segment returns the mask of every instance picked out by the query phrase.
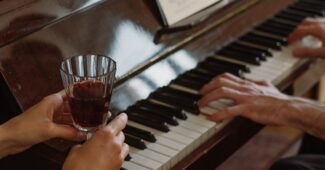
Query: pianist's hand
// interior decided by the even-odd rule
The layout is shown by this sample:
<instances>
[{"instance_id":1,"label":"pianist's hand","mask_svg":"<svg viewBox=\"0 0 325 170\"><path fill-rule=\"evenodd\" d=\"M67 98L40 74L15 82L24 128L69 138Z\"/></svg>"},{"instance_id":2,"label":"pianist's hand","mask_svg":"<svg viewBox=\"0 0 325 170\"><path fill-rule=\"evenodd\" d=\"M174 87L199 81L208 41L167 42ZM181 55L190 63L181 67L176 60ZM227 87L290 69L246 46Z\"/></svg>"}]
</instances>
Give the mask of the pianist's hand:
<instances>
[{"instance_id":1,"label":"pianist's hand","mask_svg":"<svg viewBox=\"0 0 325 170\"><path fill-rule=\"evenodd\" d=\"M304 37L310 35L317 38L324 43L325 41L325 19L319 19L307 18L297 26L295 30L289 35L288 39L289 43L293 43L300 40ZM324 58L325 60L325 49L324 45L320 48L314 48L300 47L293 50L293 52L294 56L299 57L315 57Z\"/></svg>"},{"instance_id":2,"label":"pianist's hand","mask_svg":"<svg viewBox=\"0 0 325 170\"><path fill-rule=\"evenodd\" d=\"M283 94L276 89L271 83L263 81L253 82L246 81L227 73L220 76L215 77L212 81L203 87L200 92L203 94L203 98L199 102L199 106L203 106L207 105L210 101L217 100L222 98L231 99L235 101L235 105L224 109L219 112L215 113L211 118L212 120L217 121L230 118L237 116L242 116L250 119L257 122L265 124L284 124L284 119L282 115L278 114L283 107L286 103L289 97Z\"/></svg>"},{"instance_id":3,"label":"pianist's hand","mask_svg":"<svg viewBox=\"0 0 325 170\"><path fill-rule=\"evenodd\" d=\"M60 125L53 122L53 117L54 113L63 112L63 105L65 96L65 92L60 92L46 97L40 102L33 106L23 113L19 115L8 121L0 126L0 158L8 155L17 153L27 149L33 145L47 140L53 138L62 138L70 140L84 140L85 136L74 128L70 126L66 125Z\"/></svg>"},{"instance_id":4,"label":"pianist's hand","mask_svg":"<svg viewBox=\"0 0 325 170\"><path fill-rule=\"evenodd\" d=\"M110 123L105 128L101 129L95 133L92 137L83 144L74 147L71 151L63 166L63 170L119 170L123 161L128 153L128 145L124 143L124 135L121 130L125 127L127 120L127 115L123 113L117 117Z\"/></svg>"}]
</instances>

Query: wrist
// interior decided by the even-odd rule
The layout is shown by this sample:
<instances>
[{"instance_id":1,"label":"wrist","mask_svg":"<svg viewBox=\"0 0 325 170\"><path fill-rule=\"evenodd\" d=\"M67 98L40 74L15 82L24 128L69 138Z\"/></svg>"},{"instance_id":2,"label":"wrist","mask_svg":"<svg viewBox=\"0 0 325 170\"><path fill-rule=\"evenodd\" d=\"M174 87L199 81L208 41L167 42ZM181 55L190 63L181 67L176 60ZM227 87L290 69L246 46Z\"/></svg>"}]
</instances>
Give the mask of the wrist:
<instances>
[{"instance_id":1,"label":"wrist","mask_svg":"<svg viewBox=\"0 0 325 170\"><path fill-rule=\"evenodd\" d=\"M323 104L315 102L310 100L297 97L290 97L288 101L286 103L281 110L280 114L284 117L284 121L283 125L285 125L299 129L316 136L321 137L320 130L324 125L320 123L324 121L325 117L324 116L325 107Z\"/></svg>"}]
</instances>

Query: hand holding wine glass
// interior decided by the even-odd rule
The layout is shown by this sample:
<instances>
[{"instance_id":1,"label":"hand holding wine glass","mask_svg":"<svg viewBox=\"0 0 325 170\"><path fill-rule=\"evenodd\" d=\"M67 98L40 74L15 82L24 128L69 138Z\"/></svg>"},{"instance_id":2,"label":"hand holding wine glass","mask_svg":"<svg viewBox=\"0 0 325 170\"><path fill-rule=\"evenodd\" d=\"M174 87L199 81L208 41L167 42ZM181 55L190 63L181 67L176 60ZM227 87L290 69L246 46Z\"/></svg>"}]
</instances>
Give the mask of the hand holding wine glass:
<instances>
[{"instance_id":1,"label":"hand holding wine glass","mask_svg":"<svg viewBox=\"0 0 325 170\"><path fill-rule=\"evenodd\" d=\"M127 120L126 114L122 113L106 126L100 129L94 133L92 137L83 144L82 145L78 145L72 148L63 166L63 170L86 170L90 169L99 170L120 170L121 165L128 153L129 148L127 144L124 143L124 135L122 131L126 124Z\"/></svg>"},{"instance_id":2,"label":"hand holding wine glass","mask_svg":"<svg viewBox=\"0 0 325 170\"><path fill-rule=\"evenodd\" d=\"M29 148L33 145L47 140L53 138L63 138L69 140L81 141L85 139L85 135L74 128L68 125L54 123L54 114L61 114L64 110L65 92L62 91L57 93L50 95L46 97L41 101L37 104L30 108L26 111L10 120L0 126L0 158L9 155L18 153L25 150Z\"/></svg>"}]
</instances>

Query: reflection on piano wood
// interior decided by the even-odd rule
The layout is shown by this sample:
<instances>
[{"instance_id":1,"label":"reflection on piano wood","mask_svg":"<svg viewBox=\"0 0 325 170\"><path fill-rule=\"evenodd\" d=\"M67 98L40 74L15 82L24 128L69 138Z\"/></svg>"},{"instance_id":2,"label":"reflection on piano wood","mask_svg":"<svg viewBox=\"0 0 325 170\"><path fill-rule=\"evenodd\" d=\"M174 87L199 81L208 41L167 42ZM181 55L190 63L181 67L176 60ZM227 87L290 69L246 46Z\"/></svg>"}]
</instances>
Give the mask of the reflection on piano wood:
<instances>
[{"instance_id":1,"label":"reflection on piano wood","mask_svg":"<svg viewBox=\"0 0 325 170\"><path fill-rule=\"evenodd\" d=\"M288 87L296 77L307 68L310 61L296 59L291 56L292 46L287 45L286 37L300 21L309 16L313 17L322 16L325 4L322 0L305 0L276 2L272 0L254 1L239 1L226 9L215 14L208 19L192 29L173 36L161 44L156 45L151 40L159 22L152 14L150 3L146 4L131 0L125 1L115 1L106 2L60 21L47 28L30 35L0 49L0 67L6 83L21 109L25 110L46 95L62 89L60 77L55 71L62 56L70 56L76 53L89 53L94 51L112 56L118 63L120 77L112 99L112 109L113 113L124 111L129 115L128 127L124 130L126 137L126 141L130 146L130 159L123 163L123 169L135 170L160 169L212 169L216 167L259 130L262 126L241 118L216 123L207 120L206 116L232 104L227 100L211 102L208 107L199 110L195 103L200 97L198 90L215 76L227 72L251 80L267 79L275 84L282 90ZM33 151L59 165L52 169L58 169L68 151L67 144L63 142L64 146L57 140L33 147ZM51 86L44 88L44 82L48 82Z\"/></svg>"}]
</instances>

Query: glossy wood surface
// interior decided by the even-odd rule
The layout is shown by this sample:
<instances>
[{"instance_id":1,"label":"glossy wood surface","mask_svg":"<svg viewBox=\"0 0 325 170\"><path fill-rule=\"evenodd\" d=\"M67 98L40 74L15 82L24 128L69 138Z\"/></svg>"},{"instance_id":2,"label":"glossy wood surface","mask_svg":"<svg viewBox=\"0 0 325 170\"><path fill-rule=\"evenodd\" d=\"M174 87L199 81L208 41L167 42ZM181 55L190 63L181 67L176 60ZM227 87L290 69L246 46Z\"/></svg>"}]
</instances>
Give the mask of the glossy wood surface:
<instances>
[{"instance_id":1,"label":"glossy wood surface","mask_svg":"<svg viewBox=\"0 0 325 170\"><path fill-rule=\"evenodd\" d=\"M115 88L111 108L114 113L121 111L138 100L146 98L150 93L159 87L166 85L179 74L194 67L198 61L202 60L209 55L226 44L234 40L260 22L270 17L276 12L290 4L294 0L281 1L263 0L245 11L233 16L217 28L210 29L198 37L185 41L189 37L207 28L212 23L238 9L252 0L241 0L218 12L192 29L164 36L161 43L155 44L153 40L156 31L162 26L154 4L151 0L109 0L104 2L96 3L91 8L78 6L63 13L42 15L21 12L24 23L28 17L37 18L35 22L42 22L35 27L34 19L22 25L18 28L10 27L10 23L16 23L15 18L8 14L0 16L0 21L7 21L2 30L14 30L13 39L4 37L0 50L0 70L11 93L22 111L25 110L39 101L45 96L58 91L63 88L59 72L59 64L64 58L79 54L92 53L109 55L117 62L117 74L118 78L124 77L131 71L158 56L167 57L152 65L133 77L129 77ZM219 163L228 156L251 136L261 127L244 119L232 124L209 141L192 155L182 161L176 168L187 167L194 169L199 166L195 161L206 162L206 155L200 154L200 150L209 149L214 153L219 150L214 148L220 140L232 136L223 142L223 147L234 146L225 149L224 154L220 154ZM55 141L47 143L50 145L39 145L34 148L45 156L52 157L54 162L59 164L63 161L70 144ZM241 143L229 143L230 138L235 140L236 136L241 138ZM239 129L254 132L242 136L238 136L240 133ZM289 86L290 81L282 82L281 88ZM30 28L30 32L24 33L25 28ZM8 34L0 32L0 37ZM39 3L51 2L39 0ZM248 125L244 129L242 125ZM91 1L81 1L85 3ZM217 160L213 166L219 162Z\"/></svg>"}]
</instances>

